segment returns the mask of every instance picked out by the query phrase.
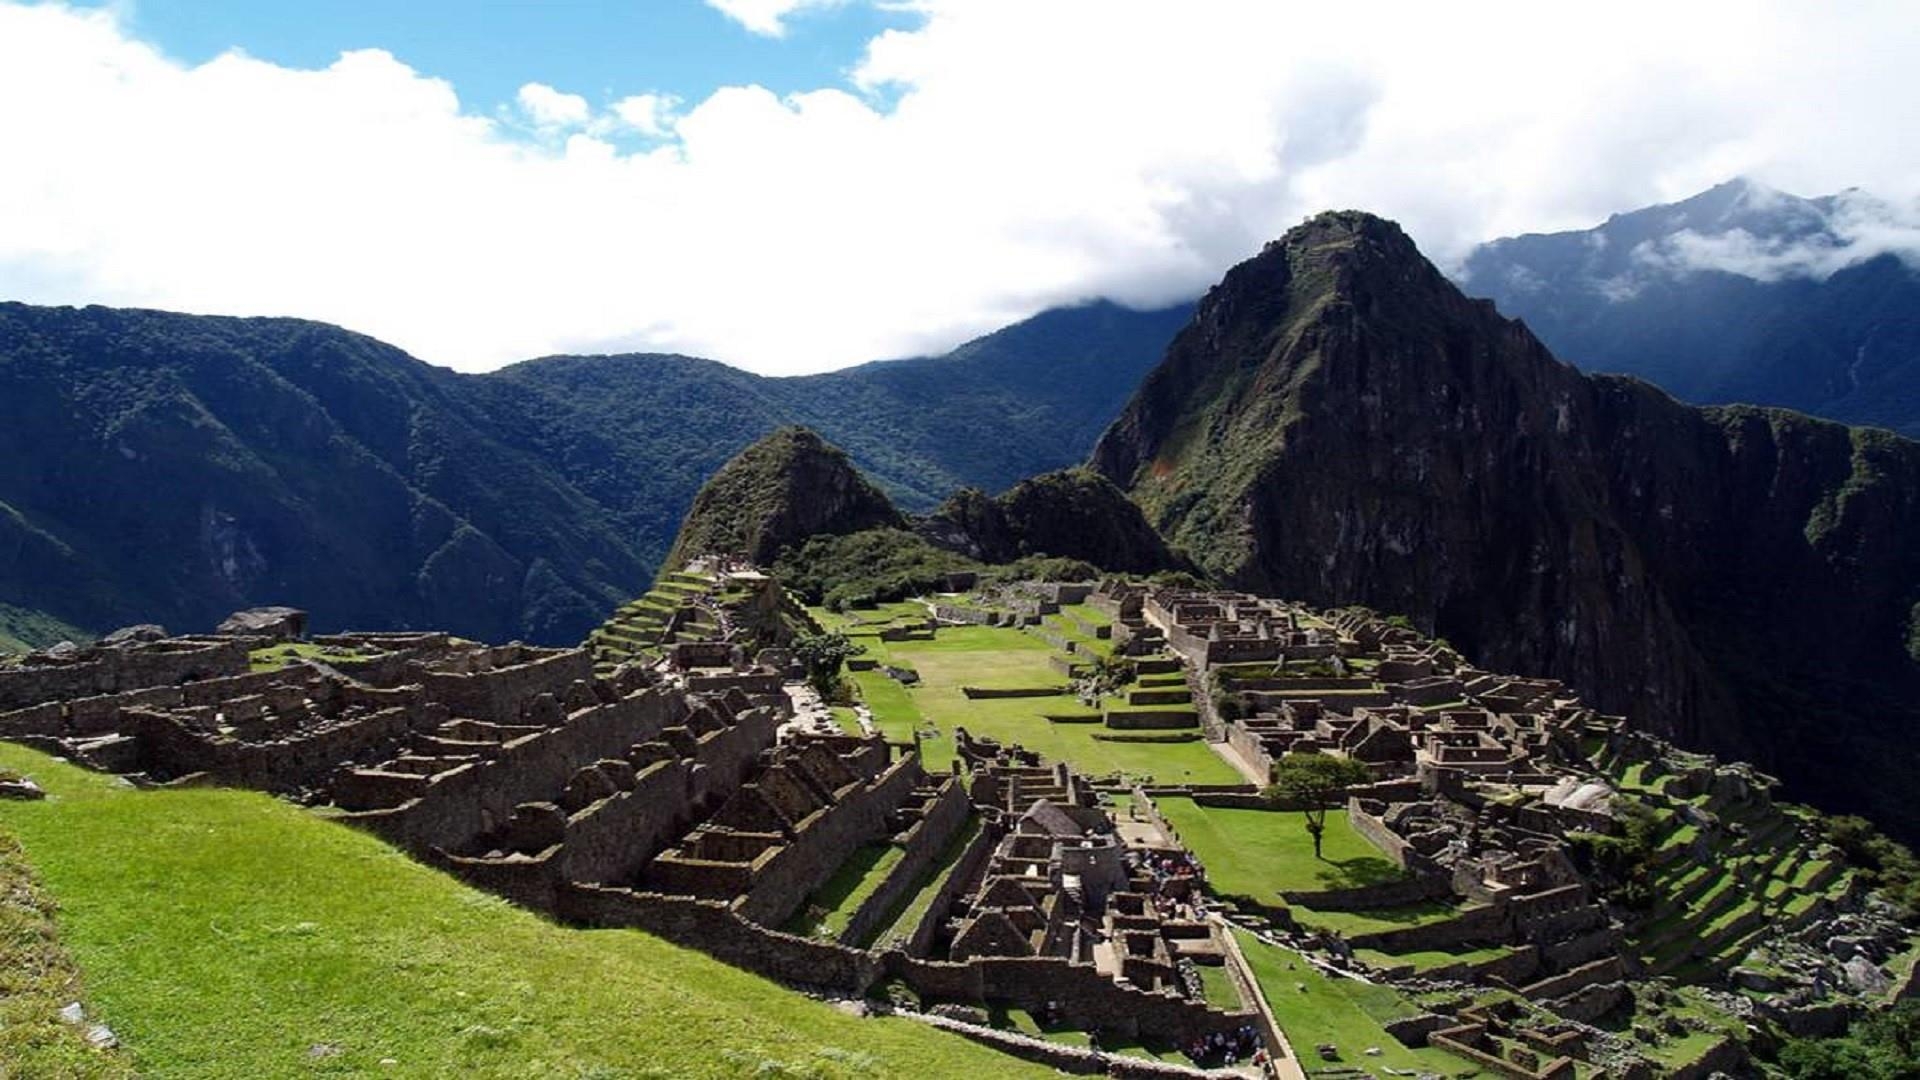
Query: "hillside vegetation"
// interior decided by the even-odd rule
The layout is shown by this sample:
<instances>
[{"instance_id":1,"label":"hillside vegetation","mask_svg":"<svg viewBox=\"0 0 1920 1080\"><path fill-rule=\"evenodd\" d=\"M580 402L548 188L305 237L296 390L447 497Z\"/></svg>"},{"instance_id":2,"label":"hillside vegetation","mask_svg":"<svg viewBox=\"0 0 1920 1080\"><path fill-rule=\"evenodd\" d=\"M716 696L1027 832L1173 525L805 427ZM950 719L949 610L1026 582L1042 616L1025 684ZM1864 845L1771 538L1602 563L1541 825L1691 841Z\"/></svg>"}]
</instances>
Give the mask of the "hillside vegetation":
<instances>
[{"instance_id":1,"label":"hillside vegetation","mask_svg":"<svg viewBox=\"0 0 1920 1080\"><path fill-rule=\"evenodd\" d=\"M437 627L482 640L572 643L653 577L698 486L720 465L766 432L803 422L843 445L903 507L925 510L966 484L998 491L1027 476L1077 463L1191 309L1136 312L1105 303L1045 313L936 357L873 364L815 377L765 378L705 360L677 356L555 357L482 376L431 367L366 336L303 320L204 317L149 311L0 304L0 455L14 465L0 476L0 602L98 633L135 621L158 621L180 631L206 630L235 608L277 602L311 609L317 630Z\"/></svg>"}]
</instances>

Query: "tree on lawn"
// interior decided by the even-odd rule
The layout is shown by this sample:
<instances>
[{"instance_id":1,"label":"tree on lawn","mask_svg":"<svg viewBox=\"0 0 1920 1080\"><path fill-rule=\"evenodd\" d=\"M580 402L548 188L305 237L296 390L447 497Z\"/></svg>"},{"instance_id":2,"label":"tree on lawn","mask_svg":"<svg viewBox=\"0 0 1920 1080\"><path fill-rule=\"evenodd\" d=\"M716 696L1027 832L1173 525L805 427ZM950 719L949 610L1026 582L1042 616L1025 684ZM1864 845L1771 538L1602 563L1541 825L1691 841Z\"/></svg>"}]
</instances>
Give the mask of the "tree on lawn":
<instances>
[{"instance_id":1,"label":"tree on lawn","mask_svg":"<svg viewBox=\"0 0 1920 1080\"><path fill-rule=\"evenodd\" d=\"M800 635L793 640L792 649L794 656L806 669L808 681L823 699L832 700L840 686L842 667L847 659L864 654L866 650L865 646L853 643L844 634L829 632Z\"/></svg>"},{"instance_id":2,"label":"tree on lawn","mask_svg":"<svg viewBox=\"0 0 1920 1080\"><path fill-rule=\"evenodd\" d=\"M1275 766L1275 782L1262 793L1274 805L1305 811L1307 830L1312 838L1316 860L1322 857L1322 847L1328 811L1349 787L1369 781L1371 774L1364 764L1353 759L1317 753L1288 753Z\"/></svg>"}]
</instances>

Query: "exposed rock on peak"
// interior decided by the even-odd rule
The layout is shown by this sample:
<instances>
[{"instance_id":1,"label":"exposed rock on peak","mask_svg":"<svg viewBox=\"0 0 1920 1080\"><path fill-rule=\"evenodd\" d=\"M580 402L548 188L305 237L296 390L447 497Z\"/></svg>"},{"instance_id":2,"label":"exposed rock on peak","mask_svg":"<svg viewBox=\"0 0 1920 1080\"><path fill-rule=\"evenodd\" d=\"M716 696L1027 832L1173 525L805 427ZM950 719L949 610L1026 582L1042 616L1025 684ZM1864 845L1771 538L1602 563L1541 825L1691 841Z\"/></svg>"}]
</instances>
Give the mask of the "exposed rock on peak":
<instances>
[{"instance_id":1,"label":"exposed rock on peak","mask_svg":"<svg viewBox=\"0 0 1920 1080\"><path fill-rule=\"evenodd\" d=\"M1156 527L1215 576L1256 591L1404 613L1488 666L1563 677L1604 709L1627 712L1661 733L1762 762L1812 798L1865 809L1912 834L1920 816L1899 797L1907 725L1920 720L1920 669L1905 649L1920 588L1920 550L1906 540L1920 525L1920 444L1770 409L1692 409L1635 380L1584 376L1557 360L1523 327L1449 284L1395 225L1362 213L1316 216L1226 275L1094 451L1094 466L1130 492Z\"/></svg>"}]
</instances>

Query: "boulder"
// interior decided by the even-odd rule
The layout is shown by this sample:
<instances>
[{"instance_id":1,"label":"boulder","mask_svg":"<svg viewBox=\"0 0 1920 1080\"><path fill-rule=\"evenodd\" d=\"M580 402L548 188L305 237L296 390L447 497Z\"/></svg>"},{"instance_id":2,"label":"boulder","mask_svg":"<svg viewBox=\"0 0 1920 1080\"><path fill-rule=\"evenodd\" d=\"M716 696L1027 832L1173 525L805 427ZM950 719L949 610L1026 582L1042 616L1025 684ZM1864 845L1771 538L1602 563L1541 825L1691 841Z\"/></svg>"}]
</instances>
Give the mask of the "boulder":
<instances>
[{"instance_id":1,"label":"boulder","mask_svg":"<svg viewBox=\"0 0 1920 1080\"><path fill-rule=\"evenodd\" d=\"M306 637L307 613L301 610L283 606L269 606L236 611L220 624L216 632L225 636L262 637L280 641L298 640Z\"/></svg>"},{"instance_id":2,"label":"boulder","mask_svg":"<svg viewBox=\"0 0 1920 1080\"><path fill-rule=\"evenodd\" d=\"M24 777L0 774L0 799L24 801L44 799L46 792L31 780Z\"/></svg>"},{"instance_id":3,"label":"boulder","mask_svg":"<svg viewBox=\"0 0 1920 1080\"><path fill-rule=\"evenodd\" d=\"M1848 984L1857 992L1868 995L1876 995L1884 993L1890 987L1890 981L1885 973L1869 959L1862 955L1855 955L1844 964L1844 971Z\"/></svg>"},{"instance_id":4,"label":"boulder","mask_svg":"<svg viewBox=\"0 0 1920 1080\"><path fill-rule=\"evenodd\" d=\"M156 624L137 624L118 629L100 638L100 643L107 646L116 646L162 640L170 636L164 627Z\"/></svg>"}]
</instances>

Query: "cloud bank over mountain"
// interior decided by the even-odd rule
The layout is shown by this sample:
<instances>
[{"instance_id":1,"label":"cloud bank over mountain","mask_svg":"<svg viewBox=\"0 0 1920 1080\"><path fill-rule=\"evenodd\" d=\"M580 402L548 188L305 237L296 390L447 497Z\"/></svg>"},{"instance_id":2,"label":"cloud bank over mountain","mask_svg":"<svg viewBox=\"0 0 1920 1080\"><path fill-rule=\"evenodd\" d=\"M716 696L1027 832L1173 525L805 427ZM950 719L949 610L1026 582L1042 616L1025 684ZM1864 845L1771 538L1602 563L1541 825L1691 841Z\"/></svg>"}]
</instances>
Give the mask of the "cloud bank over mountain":
<instances>
[{"instance_id":1,"label":"cloud bank over mountain","mask_svg":"<svg viewBox=\"0 0 1920 1080\"><path fill-rule=\"evenodd\" d=\"M726 87L699 101L531 82L505 110L478 111L451 85L378 48L348 53L321 70L295 70L233 52L197 66L168 58L106 12L0 2L0 296L27 301L141 304L208 312L300 314L364 329L435 361L474 370L556 350L677 349L768 372L798 372L939 349L1042 308L1101 295L1143 306L1189 296L1310 211L1358 205L1396 218L1445 263L1490 236L1588 225L1615 209L1677 198L1739 173L1800 193L1861 186L1904 208L1920 185L1903 133L1920 122L1909 79L1920 37L1907 5L1487 5L1468 19L1443 5L1302 5L1204 0L1175 6L1136 0L922 0L919 27L880 34L842 84L782 97L755 86ZM1661 256L1782 274L1828 257L1721 239ZM715 1L749 32L774 35L808 3ZM1912 215L1861 221L1848 244L1913 245Z\"/></svg>"}]
</instances>

